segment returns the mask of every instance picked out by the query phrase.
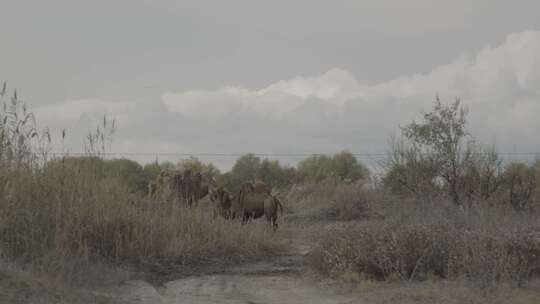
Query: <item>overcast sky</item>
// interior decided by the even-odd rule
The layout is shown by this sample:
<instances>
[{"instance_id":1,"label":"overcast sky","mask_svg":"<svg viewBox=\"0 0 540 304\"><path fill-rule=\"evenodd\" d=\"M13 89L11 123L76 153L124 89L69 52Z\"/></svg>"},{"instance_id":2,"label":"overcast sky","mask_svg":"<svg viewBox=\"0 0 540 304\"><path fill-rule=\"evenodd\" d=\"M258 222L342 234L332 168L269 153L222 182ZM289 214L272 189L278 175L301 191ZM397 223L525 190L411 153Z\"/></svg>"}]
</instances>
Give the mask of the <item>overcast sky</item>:
<instances>
[{"instance_id":1,"label":"overcast sky","mask_svg":"<svg viewBox=\"0 0 540 304\"><path fill-rule=\"evenodd\" d=\"M427 0L257 1L145 0L43 1L3 0L0 4L0 80L7 80L34 109L41 126L49 126L57 139L63 127L68 130L68 147L73 151L81 151L82 136L104 113L118 120L118 130L111 150L119 152L255 153L330 153L345 149L360 153L387 152L388 137L397 132L397 126L418 117L419 110L429 108L436 94L448 102L459 96L470 109L470 128L478 139L506 152L540 152L540 1L466 0L447 1ZM215 159L223 169L230 165L230 159Z\"/></svg>"}]
</instances>

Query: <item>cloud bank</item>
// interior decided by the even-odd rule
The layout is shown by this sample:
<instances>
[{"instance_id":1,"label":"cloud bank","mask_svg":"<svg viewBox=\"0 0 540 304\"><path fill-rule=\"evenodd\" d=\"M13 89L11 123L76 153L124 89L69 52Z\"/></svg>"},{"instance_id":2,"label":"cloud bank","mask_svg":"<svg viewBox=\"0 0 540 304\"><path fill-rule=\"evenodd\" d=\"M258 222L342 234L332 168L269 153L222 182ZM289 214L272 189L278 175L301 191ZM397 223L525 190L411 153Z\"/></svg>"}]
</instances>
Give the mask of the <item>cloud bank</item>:
<instances>
[{"instance_id":1,"label":"cloud bank","mask_svg":"<svg viewBox=\"0 0 540 304\"><path fill-rule=\"evenodd\" d=\"M158 101L137 102L114 102L94 99L74 100L35 109L40 125L49 125L55 133L67 126L72 134L69 143L73 151L79 150L82 135L106 114L118 119L118 129L112 150L122 152L237 153L331 153L346 149L362 153L386 152L389 136L397 133L397 127L417 118L422 109L429 109L436 95L449 102L459 97L470 110L469 120L471 132L482 142L496 145L499 151L535 152L540 150L540 55L540 31L529 31L510 35L498 46L488 46L474 54L464 54L447 64L433 68L431 72L405 76L381 83L369 84L359 83L352 74L341 68L336 68L314 77L299 76L291 79L278 81L263 88L255 90L240 86L229 86L212 90L172 91L164 92ZM235 159L210 159L226 168Z\"/></svg>"}]
</instances>

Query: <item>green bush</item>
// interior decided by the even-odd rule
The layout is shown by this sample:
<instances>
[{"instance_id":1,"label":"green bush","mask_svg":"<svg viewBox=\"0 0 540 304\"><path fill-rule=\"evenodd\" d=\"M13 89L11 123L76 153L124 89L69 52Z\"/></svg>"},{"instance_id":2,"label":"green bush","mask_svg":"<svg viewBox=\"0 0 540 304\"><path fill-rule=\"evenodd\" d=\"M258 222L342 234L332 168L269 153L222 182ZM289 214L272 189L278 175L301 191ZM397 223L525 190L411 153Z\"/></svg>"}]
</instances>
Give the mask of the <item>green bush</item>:
<instances>
[{"instance_id":1,"label":"green bush","mask_svg":"<svg viewBox=\"0 0 540 304\"><path fill-rule=\"evenodd\" d=\"M143 170L147 180L152 181L156 180L157 177L161 171L166 170L173 170L177 167L171 162L164 162L160 163L156 160L157 161L144 165Z\"/></svg>"},{"instance_id":2,"label":"green bush","mask_svg":"<svg viewBox=\"0 0 540 304\"><path fill-rule=\"evenodd\" d=\"M295 177L295 169L281 165L277 160L262 159L252 154L247 154L237 159L237 160L231 171L225 174L218 179L219 181L233 191L237 191L244 182L249 181L259 180L265 183L270 188L278 188L285 187L291 184Z\"/></svg>"},{"instance_id":3,"label":"green bush","mask_svg":"<svg viewBox=\"0 0 540 304\"><path fill-rule=\"evenodd\" d=\"M91 173L97 179L116 179L125 186L127 187L130 192L146 193L149 180L140 164L134 161L126 159L119 159L105 160L97 156L78 156L76 157L65 157L48 161L45 165L48 169L63 167L70 167L85 173Z\"/></svg>"},{"instance_id":4,"label":"green bush","mask_svg":"<svg viewBox=\"0 0 540 304\"><path fill-rule=\"evenodd\" d=\"M219 169L215 167L212 163L204 163L195 157L190 157L179 162L176 166L177 169L181 171L189 170L193 172L200 172L203 176L207 178L207 179L216 178L220 175Z\"/></svg>"},{"instance_id":5,"label":"green bush","mask_svg":"<svg viewBox=\"0 0 540 304\"><path fill-rule=\"evenodd\" d=\"M332 157L324 155L313 155L300 162L298 166L298 177L301 182L320 182L329 178L337 178L343 181L351 181L351 182L366 178L369 176L369 171L365 166L358 162L354 155L347 151L342 152L334 155Z\"/></svg>"}]
</instances>

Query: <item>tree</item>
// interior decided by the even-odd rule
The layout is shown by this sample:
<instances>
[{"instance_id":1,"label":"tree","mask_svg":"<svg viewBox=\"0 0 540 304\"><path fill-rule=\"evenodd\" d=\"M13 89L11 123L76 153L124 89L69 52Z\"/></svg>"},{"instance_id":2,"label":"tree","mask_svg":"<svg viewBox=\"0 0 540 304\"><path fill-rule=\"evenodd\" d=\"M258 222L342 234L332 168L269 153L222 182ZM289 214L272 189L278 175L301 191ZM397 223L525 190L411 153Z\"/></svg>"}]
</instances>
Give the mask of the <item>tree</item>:
<instances>
[{"instance_id":1,"label":"tree","mask_svg":"<svg viewBox=\"0 0 540 304\"><path fill-rule=\"evenodd\" d=\"M90 176L96 180L113 179L118 180L123 185L133 192L145 192L149 181L148 177L140 164L134 161L126 159L117 159L107 160L94 156L80 156L76 157L65 157L51 160L46 164L45 169L51 172L61 172L62 169L79 173L84 172L85 175Z\"/></svg>"},{"instance_id":2,"label":"tree","mask_svg":"<svg viewBox=\"0 0 540 304\"><path fill-rule=\"evenodd\" d=\"M106 169L106 175L109 177L114 177L120 179L123 183L127 185L130 191L137 192L143 192L147 191L147 187L149 181L144 171L142 166L138 163L132 160L124 159L116 159L112 160L105 161Z\"/></svg>"},{"instance_id":3,"label":"tree","mask_svg":"<svg viewBox=\"0 0 540 304\"><path fill-rule=\"evenodd\" d=\"M369 171L363 164L359 163L354 155L348 151L343 151L336 154L332 157L331 164L331 169L335 176L339 177L342 180L355 181L360 179L365 178L369 175Z\"/></svg>"},{"instance_id":4,"label":"tree","mask_svg":"<svg viewBox=\"0 0 540 304\"><path fill-rule=\"evenodd\" d=\"M258 174L261 164L261 159L253 154L247 154L237 159L231 171L230 178L229 182L233 189L237 189L241 184L247 181L252 181L258 178Z\"/></svg>"},{"instance_id":5,"label":"tree","mask_svg":"<svg viewBox=\"0 0 540 304\"><path fill-rule=\"evenodd\" d=\"M209 179L213 178L217 178L220 174L220 170L211 163L205 163L201 162L198 158L192 156L179 162L176 166L177 169L181 171L189 170L193 172L200 172L204 176Z\"/></svg>"},{"instance_id":6,"label":"tree","mask_svg":"<svg viewBox=\"0 0 540 304\"><path fill-rule=\"evenodd\" d=\"M424 154L419 152L418 148L410 144L403 140L392 139L390 156L388 162L388 169L382 180L384 187L392 193L397 194L412 194L426 198L426 194L434 193L438 192L437 178L438 174L438 165L432 157L428 154Z\"/></svg>"},{"instance_id":7,"label":"tree","mask_svg":"<svg viewBox=\"0 0 540 304\"><path fill-rule=\"evenodd\" d=\"M148 181L152 181L155 180L161 171L162 170L160 165L157 161L144 165L143 170L146 177Z\"/></svg>"},{"instance_id":8,"label":"tree","mask_svg":"<svg viewBox=\"0 0 540 304\"><path fill-rule=\"evenodd\" d=\"M154 162L147 164L143 167L143 170L148 181L154 181L162 170L173 170L175 169L175 165L171 162L168 161L160 163L156 160Z\"/></svg>"},{"instance_id":9,"label":"tree","mask_svg":"<svg viewBox=\"0 0 540 304\"><path fill-rule=\"evenodd\" d=\"M295 169L281 165L277 160L261 159L253 154L247 154L237 159L237 160L231 171L222 175L218 180L222 184L234 191L238 190L243 183L249 181L259 180L265 183L270 188L287 186L293 180L296 174Z\"/></svg>"},{"instance_id":10,"label":"tree","mask_svg":"<svg viewBox=\"0 0 540 304\"><path fill-rule=\"evenodd\" d=\"M294 168L282 166L279 161L275 160L264 159L261 163L258 170L257 174L257 178L262 181L271 188L280 187L289 185L294 178L296 173Z\"/></svg>"},{"instance_id":11,"label":"tree","mask_svg":"<svg viewBox=\"0 0 540 304\"><path fill-rule=\"evenodd\" d=\"M331 158L326 155L314 155L305 159L298 164L298 175L300 180L304 182L319 182L327 178L331 175Z\"/></svg>"},{"instance_id":12,"label":"tree","mask_svg":"<svg viewBox=\"0 0 540 304\"><path fill-rule=\"evenodd\" d=\"M347 151L343 151L336 154L331 157L326 155L313 155L300 162L298 166L298 173L299 177L302 181L315 182L319 182L327 178L332 177L345 181L354 181L365 178L369 175L369 170L356 159L353 154Z\"/></svg>"},{"instance_id":13,"label":"tree","mask_svg":"<svg viewBox=\"0 0 540 304\"><path fill-rule=\"evenodd\" d=\"M419 123L415 121L400 129L405 143L394 145L390 162L390 168L385 181L396 180L407 189L418 189L419 182L416 178L411 179L408 170L422 168L427 171L414 175L429 179L421 181L424 184L437 184L438 180L442 181L442 186L456 205L462 206L465 198L471 198L480 194L485 198L496 192L498 183L498 173L501 163L495 151L487 151L476 143L466 129L466 117L468 112L458 99L452 104L443 104L437 96L432 111L423 114L423 120Z\"/></svg>"}]
</instances>

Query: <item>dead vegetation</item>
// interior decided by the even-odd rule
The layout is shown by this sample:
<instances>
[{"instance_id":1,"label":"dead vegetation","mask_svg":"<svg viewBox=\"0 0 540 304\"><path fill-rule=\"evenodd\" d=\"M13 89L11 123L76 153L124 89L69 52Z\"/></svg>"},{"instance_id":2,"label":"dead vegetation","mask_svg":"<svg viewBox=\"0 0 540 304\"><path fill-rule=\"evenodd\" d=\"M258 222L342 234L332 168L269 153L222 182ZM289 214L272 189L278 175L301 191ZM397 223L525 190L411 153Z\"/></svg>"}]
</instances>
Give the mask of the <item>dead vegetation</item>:
<instances>
[{"instance_id":1,"label":"dead vegetation","mask_svg":"<svg viewBox=\"0 0 540 304\"><path fill-rule=\"evenodd\" d=\"M442 279L454 279L465 277L483 287L493 287L499 282L510 282L517 286L521 286L530 279L540 275L540 228L533 218L526 215L510 215L496 211L463 215L460 211L433 213L417 210L415 214L400 213L388 214L384 221L372 221L339 226L329 231L312 253L310 259L311 265L322 273L332 276L338 276L343 273L352 272L374 280L385 280L398 279L402 281L420 281L435 277Z\"/></svg>"},{"instance_id":2,"label":"dead vegetation","mask_svg":"<svg viewBox=\"0 0 540 304\"><path fill-rule=\"evenodd\" d=\"M321 220L334 220L347 221L364 219L378 216L378 210L377 202L383 199L381 193L368 188L365 181L360 181L353 183L344 182L334 178L330 178L318 183L309 183L293 187L286 193L285 198L290 212L294 212L298 216Z\"/></svg>"},{"instance_id":3,"label":"dead vegetation","mask_svg":"<svg viewBox=\"0 0 540 304\"><path fill-rule=\"evenodd\" d=\"M381 184L373 186L369 191L378 195L372 195L371 204L364 204L363 214L374 214L368 210L376 210L380 217L365 217L361 220L327 226L326 234L320 236L318 244L310 253L308 264L320 274L343 281L350 281L360 285L366 282L399 282L422 290L423 283L443 282L464 284L481 296L464 299L472 303L489 303L488 299L499 301L489 296L497 291L507 290L501 297L516 293L522 295L540 279L540 225L538 221L538 204L540 200L539 164L504 164L493 150L463 140L470 136L465 129L465 111L458 102L447 106L437 100L433 111L425 114L423 122L409 125L403 128L403 140L394 144L387 165L387 170ZM303 198L315 197L330 202L335 198L340 198L346 207L352 201L365 201L365 193L359 192L352 194L356 199L351 201L351 191L345 187L332 187L323 190L312 187L312 193L302 193ZM341 208L353 214L348 208ZM537 299L539 295L535 294L532 298Z\"/></svg>"},{"instance_id":4,"label":"dead vegetation","mask_svg":"<svg viewBox=\"0 0 540 304\"><path fill-rule=\"evenodd\" d=\"M5 112L1 113L0 138L0 257L41 275L47 275L56 280L73 283L84 281L89 269L98 264L108 265L112 267L140 268L146 265L193 265L211 259L237 262L267 255L279 247L271 230L258 224L243 226L238 222L213 217L211 213L201 208L185 208L162 202L148 200L144 194L134 192L118 177L102 174L99 156L111 132L101 131L89 136L88 151L90 156L81 161L71 158L49 160L41 146L31 115L26 113L26 106L13 95ZM104 119L103 128L107 128L108 123Z\"/></svg>"},{"instance_id":5,"label":"dead vegetation","mask_svg":"<svg viewBox=\"0 0 540 304\"><path fill-rule=\"evenodd\" d=\"M390 303L404 295L412 302L471 303L496 303L500 298L489 297L496 292L533 302L540 295L528 291L540 278L540 224L538 220L540 164L503 164L495 153L478 146L462 145L463 139L470 135L465 131L465 113L457 103L446 107L437 101L435 112L426 114L427 124L412 124L404 130L409 142L395 144L390 155L386 175L379 185L370 181L365 170L360 174L349 174L344 164L355 164L356 168L363 168L344 152L339 162L342 174L330 168L321 171L316 163L330 164L315 157L303 168L316 176L281 192L289 228L306 221L305 230L313 223L317 223L316 244L309 254L307 264L319 274L377 293L379 286L392 286L393 290L375 300ZM264 257L280 250L282 243L269 227L255 223L246 224L214 216L212 210L202 207L192 208L147 196L143 191L135 191L145 179L137 177L134 182L125 183L126 174L104 174L101 156L113 133L106 119L96 133L88 135L87 158L48 159L49 132L39 133L25 105L14 95L0 116L0 258L23 272L35 285L23 285L19 273L0 268L0 284L16 287L5 298L32 297L44 289L46 294L56 289L42 284L42 280L84 286L103 279L103 271L120 282L125 275L116 276L118 268L159 273L178 270L178 266L199 265L212 261L223 263L244 261ZM256 172L274 172L276 176L290 176L294 170L268 169L278 163ZM448 285L462 291L457 300L443 287ZM101 269L94 281L89 273ZM440 139L444 147L434 147Z\"/></svg>"},{"instance_id":6,"label":"dead vegetation","mask_svg":"<svg viewBox=\"0 0 540 304\"><path fill-rule=\"evenodd\" d=\"M101 261L116 263L149 263L155 261L185 264L219 256L224 259L243 259L264 254L274 249L272 233L264 228L254 225L247 229L236 222L214 219L209 212L196 208L188 208L148 201L133 195L120 183L114 180L100 180L83 168L56 167L50 168L46 167L37 171L24 171L0 172L1 180L5 181L1 186L3 199L0 204L0 239L4 258L34 265L53 273L61 274L64 266L74 259L90 263Z\"/></svg>"}]
</instances>

